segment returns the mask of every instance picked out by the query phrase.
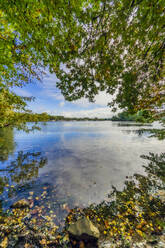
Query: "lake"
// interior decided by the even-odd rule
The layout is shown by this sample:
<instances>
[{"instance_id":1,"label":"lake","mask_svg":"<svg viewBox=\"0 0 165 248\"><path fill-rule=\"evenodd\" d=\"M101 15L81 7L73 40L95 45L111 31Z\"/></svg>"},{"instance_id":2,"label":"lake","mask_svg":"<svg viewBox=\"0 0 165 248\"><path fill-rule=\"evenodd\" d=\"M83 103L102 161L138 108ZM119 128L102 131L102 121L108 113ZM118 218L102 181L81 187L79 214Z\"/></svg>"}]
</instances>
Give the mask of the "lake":
<instances>
[{"instance_id":1,"label":"lake","mask_svg":"<svg viewBox=\"0 0 165 248\"><path fill-rule=\"evenodd\" d=\"M157 153L165 152L165 141L152 137L148 129L157 128L162 128L158 123L146 125L125 122L95 121L78 122L57 122L39 123L41 130L37 130L27 133L23 131L10 128L0 129L0 179L1 201L4 208L8 208L14 201L24 198L28 198L31 202L32 208L38 206L42 212L49 213L53 213L57 224L62 223L70 208L77 206L84 207L92 203L98 204L106 198L113 186L122 189L126 177L131 176L135 173L144 174L143 164L147 163L139 156L150 152ZM28 123L29 127L33 124Z\"/></svg>"}]
</instances>

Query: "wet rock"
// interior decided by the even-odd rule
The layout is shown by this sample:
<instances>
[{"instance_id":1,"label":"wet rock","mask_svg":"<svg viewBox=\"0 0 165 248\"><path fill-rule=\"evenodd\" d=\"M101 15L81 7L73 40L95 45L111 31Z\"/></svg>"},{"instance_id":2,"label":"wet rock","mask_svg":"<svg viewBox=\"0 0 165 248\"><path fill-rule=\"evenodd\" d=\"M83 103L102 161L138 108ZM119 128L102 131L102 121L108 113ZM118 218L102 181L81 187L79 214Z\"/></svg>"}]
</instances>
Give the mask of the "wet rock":
<instances>
[{"instance_id":1,"label":"wet rock","mask_svg":"<svg viewBox=\"0 0 165 248\"><path fill-rule=\"evenodd\" d=\"M22 199L14 203L11 207L14 208L30 208L30 204L29 201L26 200L26 199Z\"/></svg>"},{"instance_id":2,"label":"wet rock","mask_svg":"<svg viewBox=\"0 0 165 248\"><path fill-rule=\"evenodd\" d=\"M165 203L165 190L159 190L156 195L158 196L163 203Z\"/></svg>"},{"instance_id":3,"label":"wet rock","mask_svg":"<svg viewBox=\"0 0 165 248\"><path fill-rule=\"evenodd\" d=\"M97 248L98 246L98 239L100 235L100 233L98 229L90 220L85 217L76 221L75 223L71 224L68 230L69 234L69 237L71 245L72 248Z\"/></svg>"},{"instance_id":4,"label":"wet rock","mask_svg":"<svg viewBox=\"0 0 165 248\"><path fill-rule=\"evenodd\" d=\"M80 219L79 219L74 223L69 226L68 232L73 235L76 236L81 236L82 234L86 234L95 238L99 238L100 234L100 233L97 227L95 226L94 225L90 220L85 217Z\"/></svg>"}]
</instances>

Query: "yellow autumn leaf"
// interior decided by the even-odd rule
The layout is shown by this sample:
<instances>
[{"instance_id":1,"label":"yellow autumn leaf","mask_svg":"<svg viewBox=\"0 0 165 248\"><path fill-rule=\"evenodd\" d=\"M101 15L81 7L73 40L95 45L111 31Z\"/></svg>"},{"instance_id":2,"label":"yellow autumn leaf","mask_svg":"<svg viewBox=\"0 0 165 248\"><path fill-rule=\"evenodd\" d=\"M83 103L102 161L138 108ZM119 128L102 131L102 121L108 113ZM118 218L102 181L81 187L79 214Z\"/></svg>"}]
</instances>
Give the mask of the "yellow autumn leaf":
<instances>
[{"instance_id":1,"label":"yellow autumn leaf","mask_svg":"<svg viewBox=\"0 0 165 248\"><path fill-rule=\"evenodd\" d=\"M3 248L7 248L8 242L8 238L6 236L2 242L1 241L0 247Z\"/></svg>"},{"instance_id":2,"label":"yellow autumn leaf","mask_svg":"<svg viewBox=\"0 0 165 248\"><path fill-rule=\"evenodd\" d=\"M25 242L24 248L29 248L30 246L30 244L26 243Z\"/></svg>"},{"instance_id":3,"label":"yellow autumn leaf","mask_svg":"<svg viewBox=\"0 0 165 248\"><path fill-rule=\"evenodd\" d=\"M40 244L44 245L48 244L47 243L46 239L42 239L40 242Z\"/></svg>"}]
</instances>

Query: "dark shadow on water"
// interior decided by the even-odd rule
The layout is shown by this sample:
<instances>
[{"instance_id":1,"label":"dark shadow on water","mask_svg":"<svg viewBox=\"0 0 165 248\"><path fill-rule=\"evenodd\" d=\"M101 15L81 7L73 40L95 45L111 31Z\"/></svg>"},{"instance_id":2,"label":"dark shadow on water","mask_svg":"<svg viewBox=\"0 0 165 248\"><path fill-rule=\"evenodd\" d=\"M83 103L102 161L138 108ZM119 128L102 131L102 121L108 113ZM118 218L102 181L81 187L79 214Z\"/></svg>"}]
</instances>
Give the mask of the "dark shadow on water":
<instances>
[{"instance_id":1,"label":"dark shadow on water","mask_svg":"<svg viewBox=\"0 0 165 248\"><path fill-rule=\"evenodd\" d=\"M126 122L122 121L124 122L112 122L113 125L116 125L120 127L142 127L140 126L152 127L152 124L141 123L137 123L131 122L133 123L129 122L130 123Z\"/></svg>"},{"instance_id":2,"label":"dark shadow on water","mask_svg":"<svg viewBox=\"0 0 165 248\"><path fill-rule=\"evenodd\" d=\"M46 157L42 156L41 152L30 152L24 153L23 151L19 151L16 160L11 162L9 166L8 164L5 169L0 170L0 172L5 172L6 176L7 176L9 181L12 183L22 184L33 178L37 178L38 176L39 168L40 168L44 167L47 162L47 161Z\"/></svg>"},{"instance_id":3,"label":"dark shadow on water","mask_svg":"<svg viewBox=\"0 0 165 248\"><path fill-rule=\"evenodd\" d=\"M13 198L20 194L21 189L22 187L25 193L28 187L29 187L28 184L32 185L32 180L37 178L38 177L39 169L44 167L45 166L47 162L47 158L40 153L42 152L29 152L25 153L21 150L18 154L17 158L13 161L10 162L5 168L1 169L0 170L0 199L2 203L2 200L6 208L8 205L7 203L9 198Z\"/></svg>"},{"instance_id":4,"label":"dark shadow on water","mask_svg":"<svg viewBox=\"0 0 165 248\"><path fill-rule=\"evenodd\" d=\"M7 127L9 128L0 128L0 161L3 162L7 160L8 160L10 154L11 156L14 152L16 144L15 145L14 139L14 135L13 128Z\"/></svg>"}]
</instances>

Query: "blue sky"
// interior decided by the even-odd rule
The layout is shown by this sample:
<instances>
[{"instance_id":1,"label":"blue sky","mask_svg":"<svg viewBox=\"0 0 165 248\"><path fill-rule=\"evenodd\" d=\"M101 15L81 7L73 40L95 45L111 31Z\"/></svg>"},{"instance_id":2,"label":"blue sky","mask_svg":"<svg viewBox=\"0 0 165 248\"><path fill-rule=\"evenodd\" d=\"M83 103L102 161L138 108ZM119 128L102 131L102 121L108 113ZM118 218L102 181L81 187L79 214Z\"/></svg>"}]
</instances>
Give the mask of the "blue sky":
<instances>
[{"instance_id":1,"label":"blue sky","mask_svg":"<svg viewBox=\"0 0 165 248\"><path fill-rule=\"evenodd\" d=\"M43 78L42 82L34 82L25 86L21 88L14 88L14 90L18 95L25 96L34 96L36 101L29 103L29 109L36 113L47 112L50 114L59 115L63 115L69 117L99 117L103 118L106 117L110 117L113 115L110 108L106 106L108 102L112 97L103 92L96 96L95 103L89 103L87 99L82 99L72 102L66 101L60 92L56 87L57 77L53 74L48 74Z\"/></svg>"}]
</instances>

